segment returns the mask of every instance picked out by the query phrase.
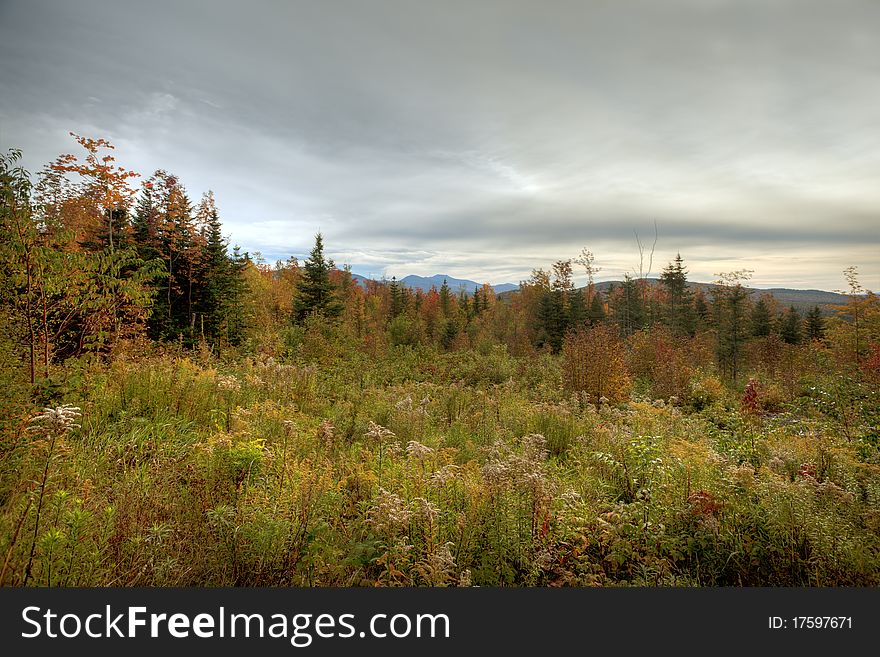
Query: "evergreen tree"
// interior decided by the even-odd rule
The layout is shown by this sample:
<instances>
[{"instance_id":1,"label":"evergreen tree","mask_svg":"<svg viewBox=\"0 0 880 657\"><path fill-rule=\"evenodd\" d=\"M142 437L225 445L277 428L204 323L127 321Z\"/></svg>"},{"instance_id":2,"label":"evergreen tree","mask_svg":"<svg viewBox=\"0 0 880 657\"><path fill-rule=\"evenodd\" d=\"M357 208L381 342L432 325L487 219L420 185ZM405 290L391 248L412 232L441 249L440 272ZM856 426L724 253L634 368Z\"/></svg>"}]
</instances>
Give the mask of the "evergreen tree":
<instances>
[{"instance_id":1,"label":"evergreen tree","mask_svg":"<svg viewBox=\"0 0 880 657\"><path fill-rule=\"evenodd\" d=\"M660 278L661 283L666 289L668 299L666 313L666 322L674 334L678 335L691 334L693 330L693 320L691 295L687 285L687 270L684 266L682 256L678 253L675 260L664 269Z\"/></svg>"},{"instance_id":2,"label":"evergreen tree","mask_svg":"<svg viewBox=\"0 0 880 657\"><path fill-rule=\"evenodd\" d=\"M454 345L460 331L460 326L457 319L451 317L446 320L441 337L441 345L445 350L449 350Z\"/></svg>"},{"instance_id":3,"label":"evergreen tree","mask_svg":"<svg viewBox=\"0 0 880 657\"><path fill-rule=\"evenodd\" d=\"M467 291L462 287L459 292L458 299L458 307L467 323L473 315L473 308Z\"/></svg>"},{"instance_id":4,"label":"evergreen tree","mask_svg":"<svg viewBox=\"0 0 880 657\"><path fill-rule=\"evenodd\" d=\"M586 304L583 290L573 289L568 293L568 328L571 330L576 330L583 327L588 321L589 317L589 309Z\"/></svg>"},{"instance_id":5,"label":"evergreen tree","mask_svg":"<svg viewBox=\"0 0 880 657\"><path fill-rule=\"evenodd\" d=\"M694 296L694 300L693 302L695 330L704 329L711 321L711 312L705 296L702 290L699 290Z\"/></svg>"},{"instance_id":6,"label":"evergreen tree","mask_svg":"<svg viewBox=\"0 0 880 657\"><path fill-rule=\"evenodd\" d=\"M390 305L389 314L392 319L397 317L406 311L407 299L406 291L396 279L396 277L392 277L389 287Z\"/></svg>"},{"instance_id":7,"label":"evergreen tree","mask_svg":"<svg viewBox=\"0 0 880 657\"><path fill-rule=\"evenodd\" d=\"M560 353L568 324L565 305L565 294L562 289L552 289L542 294L538 308L538 318L541 330L541 336L538 343L549 345L553 353Z\"/></svg>"},{"instance_id":8,"label":"evergreen tree","mask_svg":"<svg viewBox=\"0 0 880 657\"><path fill-rule=\"evenodd\" d=\"M733 380L736 381L740 372L742 357L742 352L749 330L747 319L749 293L740 281L750 279L750 273L744 270L722 275L713 291L715 298L713 306L716 314L717 341L717 354L719 363L729 371Z\"/></svg>"},{"instance_id":9,"label":"evergreen tree","mask_svg":"<svg viewBox=\"0 0 880 657\"><path fill-rule=\"evenodd\" d=\"M229 312L229 306L238 302L236 279L240 276L228 254L228 244L222 233L222 226L212 192L207 192L200 204L198 214L203 223L204 240L203 273L200 290L200 297L196 307L204 322L204 332L199 325L199 332L208 337L216 339L224 335L225 331L224 325Z\"/></svg>"},{"instance_id":10,"label":"evergreen tree","mask_svg":"<svg viewBox=\"0 0 880 657\"><path fill-rule=\"evenodd\" d=\"M193 301L198 292L196 282L200 274L202 255L202 239L193 225L192 206L182 185L177 177L159 169L145 184L138 202L133 225L133 237L138 255L144 260L158 258L164 262L165 274L156 287L153 307L148 323L149 335L155 339L171 339L183 334L191 335L193 324Z\"/></svg>"},{"instance_id":11,"label":"evergreen tree","mask_svg":"<svg viewBox=\"0 0 880 657\"><path fill-rule=\"evenodd\" d=\"M594 326L604 321L606 314L601 292L595 291L592 298L588 312L588 320L590 324Z\"/></svg>"},{"instance_id":12,"label":"evergreen tree","mask_svg":"<svg viewBox=\"0 0 880 657\"><path fill-rule=\"evenodd\" d=\"M805 330L807 339L811 341L817 340L821 342L824 338L824 330L825 332L824 319L819 306L814 306L807 314L805 322Z\"/></svg>"},{"instance_id":13,"label":"evergreen tree","mask_svg":"<svg viewBox=\"0 0 880 657\"><path fill-rule=\"evenodd\" d=\"M801 342L802 333L801 329L802 319L793 305L783 315L780 320L779 332L782 339L789 344L797 344Z\"/></svg>"},{"instance_id":14,"label":"evergreen tree","mask_svg":"<svg viewBox=\"0 0 880 657\"><path fill-rule=\"evenodd\" d=\"M315 238L315 244L308 258L302 268L302 273L296 288L296 296L294 300L294 318L297 323L302 323L310 314L316 314L330 319L335 318L342 312L342 305L336 297L335 289L330 279L330 273L334 267L334 262L324 257L323 236L319 232Z\"/></svg>"},{"instance_id":15,"label":"evergreen tree","mask_svg":"<svg viewBox=\"0 0 880 657\"><path fill-rule=\"evenodd\" d=\"M625 336L631 335L645 326L645 311L638 281L625 273L624 280L616 292L613 302L613 306L615 318Z\"/></svg>"},{"instance_id":16,"label":"evergreen tree","mask_svg":"<svg viewBox=\"0 0 880 657\"><path fill-rule=\"evenodd\" d=\"M244 274L250 263L249 253L241 253L240 246L235 245L230 260L230 275L226 292L226 302L224 306L224 318L222 326L222 330L227 342L232 345L238 345L242 342L245 330L249 323L249 318L245 315L241 301L247 289Z\"/></svg>"},{"instance_id":17,"label":"evergreen tree","mask_svg":"<svg viewBox=\"0 0 880 657\"><path fill-rule=\"evenodd\" d=\"M480 287L479 286L475 286L473 297L473 315L476 317L480 315L485 308Z\"/></svg>"},{"instance_id":18,"label":"evergreen tree","mask_svg":"<svg viewBox=\"0 0 880 657\"><path fill-rule=\"evenodd\" d=\"M452 312L452 294L445 278L439 292L439 302L441 311L444 317L450 317Z\"/></svg>"},{"instance_id":19,"label":"evergreen tree","mask_svg":"<svg viewBox=\"0 0 880 657\"><path fill-rule=\"evenodd\" d=\"M769 307L763 295L753 307L751 315L751 335L755 337L765 337L771 334L771 319Z\"/></svg>"}]
</instances>

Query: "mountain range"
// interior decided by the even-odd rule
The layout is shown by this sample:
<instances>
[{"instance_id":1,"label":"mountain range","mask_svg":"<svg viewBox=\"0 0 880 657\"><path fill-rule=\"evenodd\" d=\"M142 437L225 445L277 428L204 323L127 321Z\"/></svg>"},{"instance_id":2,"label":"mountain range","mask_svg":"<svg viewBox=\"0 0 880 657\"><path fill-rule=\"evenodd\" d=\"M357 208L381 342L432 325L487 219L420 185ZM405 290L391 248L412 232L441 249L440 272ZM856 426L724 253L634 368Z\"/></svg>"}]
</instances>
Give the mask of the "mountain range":
<instances>
[{"instance_id":1,"label":"mountain range","mask_svg":"<svg viewBox=\"0 0 880 657\"><path fill-rule=\"evenodd\" d=\"M754 301L764 294L771 296L784 307L793 306L802 313L816 306L827 308L828 306L845 304L850 299L846 294L813 289L775 288L760 289L756 288L746 288ZM427 277L408 275L398 281L406 287L427 292L433 287L439 290L445 280L451 291L456 295L462 290L470 294L482 284L470 279L463 279L443 274ZM503 283L491 286L493 290L503 298L506 294L519 289L519 284ZM712 283L688 282L688 288L695 292L699 290L708 295L716 285ZM620 285L623 281L602 281L595 284L597 290L607 292L609 288ZM352 274L354 280L364 287L369 278L356 274ZM658 278L647 279L653 284L659 283Z\"/></svg>"},{"instance_id":2,"label":"mountain range","mask_svg":"<svg viewBox=\"0 0 880 657\"><path fill-rule=\"evenodd\" d=\"M784 308L794 306L796 310L803 313L815 306L827 308L828 306L845 304L850 300L847 295L839 293L813 289L773 288L745 288L754 302L765 294L771 296ZM700 290L709 297L712 289L717 285L713 283L688 282L688 288L693 292ZM596 289L606 293L611 286L619 286L623 281L605 281L596 283ZM659 284L659 279L653 278L648 280L653 284Z\"/></svg>"},{"instance_id":3,"label":"mountain range","mask_svg":"<svg viewBox=\"0 0 880 657\"><path fill-rule=\"evenodd\" d=\"M467 279L461 279L443 274L438 274L428 277L413 275L408 275L397 281L409 289L417 289L427 292L433 287L439 290L445 281L453 294L457 295L463 290L470 295L477 288L482 287L482 283ZM491 286L496 294L513 291L519 289L519 284L503 283ZM356 274L352 274L352 278L363 286L369 278Z\"/></svg>"}]
</instances>

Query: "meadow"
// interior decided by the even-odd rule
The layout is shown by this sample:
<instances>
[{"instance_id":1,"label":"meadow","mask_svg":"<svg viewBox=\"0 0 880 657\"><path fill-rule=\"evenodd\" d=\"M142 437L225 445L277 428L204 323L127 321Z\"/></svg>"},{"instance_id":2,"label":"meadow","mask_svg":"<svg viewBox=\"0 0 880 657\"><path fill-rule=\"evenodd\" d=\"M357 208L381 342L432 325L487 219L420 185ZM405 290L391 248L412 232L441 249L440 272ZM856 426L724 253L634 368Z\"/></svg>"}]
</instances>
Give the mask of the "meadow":
<instances>
[{"instance_id":1,"label":"meadow","mask_svg":"<svg viewBox=\"0 0 880 657\"><path fill-rule=\"evenodd\" d=\"M431 346L391 346L366 351L332 326L313 324L278 357L231 352L220 358L207 349L134 342L108 362L71 363L46 397L73 406L65 423L37 419L25 405L3 425L0 552L3 585L78 586L826 586L880 584L880 462L877 385L832 369L830 351L818 344L793 346L789 357L798 360L795 381L783 371L733 385L714 373L710 361L695 367L670 400L668 372L643 367L626 401L595 403L565 387L565 354L513 356L503 344L446 353ZM630 371L639 370L633 360L635 339L629 341Z\"/></svg>"}]
</instances>

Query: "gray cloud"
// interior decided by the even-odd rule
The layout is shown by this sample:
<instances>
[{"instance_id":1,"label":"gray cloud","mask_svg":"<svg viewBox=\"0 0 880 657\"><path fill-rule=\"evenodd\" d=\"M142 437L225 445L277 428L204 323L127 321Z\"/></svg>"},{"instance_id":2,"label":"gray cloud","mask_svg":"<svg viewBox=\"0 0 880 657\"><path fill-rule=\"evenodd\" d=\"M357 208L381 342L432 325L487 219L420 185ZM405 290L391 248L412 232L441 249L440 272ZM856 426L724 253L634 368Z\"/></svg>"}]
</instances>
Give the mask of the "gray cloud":
<instances>
[{"instance_id":1,"label":"gray cloud","mask_svg":"<svg viewBox=\"0 0 880 657\"><path fill-rule=\"evenodd\" d=\"M121 162L147 175L159 166L179 174L194 197L211 187L233 240L272 259L307 253L315 230L323 230L333 257L367 273L447 273L499 282L524 278L531 270L591 247L610 279L638 265L634 232L650 243L655 220L660 230L654 271L681 250L695 279L706 280L719 270L751 267L758 285L840 287L843 267L859 264L865 285L880 288L880 192L880 41L876 37L880 5L871 1L841 1L501 2L170 3L51 2L34 0L0 3L0 147L21 146L32 169L73 148L68 130L113 139Z\"/></svg>"}]
</instances>

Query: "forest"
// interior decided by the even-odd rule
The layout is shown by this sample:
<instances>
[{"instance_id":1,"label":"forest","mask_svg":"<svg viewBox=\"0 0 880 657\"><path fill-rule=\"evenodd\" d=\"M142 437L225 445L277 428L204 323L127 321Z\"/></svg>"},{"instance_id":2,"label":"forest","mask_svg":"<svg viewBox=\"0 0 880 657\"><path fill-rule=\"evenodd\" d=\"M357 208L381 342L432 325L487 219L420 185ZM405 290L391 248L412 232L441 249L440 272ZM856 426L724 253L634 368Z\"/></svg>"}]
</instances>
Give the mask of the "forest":
<instances>
[{"instance_id":1,"label":"forest","mask_svg":"<svg viewBox=\"0 0 880 657\"><path fill-rule=\"evenodd\" d=\"M860 283L858 270L840 263L847 303L802 311L748 291L749 270L719 273L712 287L689 286L687 261L678 255L654 281L639 272L600 290L598 258L589 250L535 270L516 290L496 295L491 288L411 290L395 280L361 281L328 258L320 232L309 257L269 263L228 243L213 192L193 200L180 179L164 169L144 177L118 164L110 141L73 135L72 149L34 174L22 169L20 151L0 155L0 571L2 586L880 586L880 300Z\"/></svg>"}]
</instances>

